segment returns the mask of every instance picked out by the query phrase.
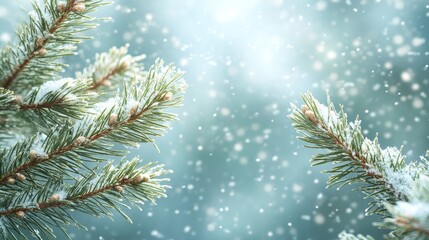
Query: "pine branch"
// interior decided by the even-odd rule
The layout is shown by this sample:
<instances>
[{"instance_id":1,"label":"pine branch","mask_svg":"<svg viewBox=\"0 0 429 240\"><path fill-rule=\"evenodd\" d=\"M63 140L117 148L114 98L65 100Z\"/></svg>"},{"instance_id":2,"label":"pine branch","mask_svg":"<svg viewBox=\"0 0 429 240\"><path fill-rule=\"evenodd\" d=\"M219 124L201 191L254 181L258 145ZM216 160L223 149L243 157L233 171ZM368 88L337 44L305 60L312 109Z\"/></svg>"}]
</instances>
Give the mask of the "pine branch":
<instances>
[{"instance_id":1,"label":"pine branch","mask_svg":"<svg viewBox=\"0 0 429 240\"><path fill-rule=\"evenodd\" d=\"M117 83L113 80L119 80L119 79L123 81L127 78L133 78L136 74L140 74L144 73L140 70L144 67L140 62L147 56L143 55L137 56L132 56L128 54L129 45L128 44L120 48L113 47L107 52L102 53L95 56L95 62L82 71L77 73L77 78L93 78L93 83L89 90L96 90L100 87L104 86L109 87L113 83Z\"/></svg>"},{"instance_id":2,"label":"pine branch","mask_svg":"<svg viewBox=\"0 0 429 240\"><path fill-rule=\"evenodd\" d=\"M405 158L398 149L393 147L381 148L376 137L373 142L362 135L359 119L349 123L342 107L338 112L328 98L328 106L320 104L309 92L302 96L304 103L300 110L293 106L293 112L289 116L293 122L293 125L301 135L300 139L310 143L309 147L327 149L327 153L314 155L312 159L313 165L334 164L334 168L325 172L333 174L329 179L328 186L360 183L359 190L374 199L367 209L367 214L379 214L384 218L388 217L385 223L379 226L393 229L390 235L399 239L406 236L413 236L408 239L418 236L428 237L429 221L429 188L425 189L420 186L429 186L429 180L425 183L420 183L428 174L428 161L406 163ZM404 218L404 212L412 206L418 205L420 209L414 211L423 214L418 224L414 224L415 218ZM343 239L367 239L362 236L355 236L344 233L339 236Z\"/></svg>"},{"instance_id":3,"label":"pine branch","mask_svg":"<svg viewBox=\"0 0 429 240\"><path fill-rule=\"evenodd\" d=\"M118 96L96 105L93 110L95 115L89 115L80 121L73 124L66 124L51 131L47 136L39 135L21 143L16 144L13 148L5 150L0 155L1 161L6 163L0 166L0 185L21 184L25 186L26 182L15 181L16 175L20 174L34 178L38 181L42 179L49 179L66 175L73 177L70 173L80 175L86 167L81 160L90 161L104 161L98 156L114 155L124 155L124 152L112 150L112 141L134 147L139 142L153 142L152 136L160 136L168 127L162 123L175 119L175 115L163 112L162 109L177 106L182 102L182 98L179 94L183 92L185 86L181 76L181 72L177 72L172 66L163 67L161 60L157 62L145 79L136 79L134 83L128 87L126 86L122 97Z\"/></svg>"},{"instance_id":4,"label":"pine branch","mask_svg":"<svg viewBox=\"0 0 429 240\"><path fill-rule=\"evenodd\" d=\"M57 0L44 0L44 6L43 11L37 2L33 2L34 15L30 15L30 22L20 27L17 33L19 40L19 44L15 46L5 46L0 54L2 60L0 64L0 82L2 87L7 89L12 88L18 92L22 92L28 86L30 81L33 86L56 77L56 73L60 72L65 65L56 61L57 59L74 53L75 45L86 38L75 34L95 27L94 19L86 15L100 6L107 4L102 0L88 0L84 1L74 0L69 0L65 3L58 3Z\"/></svg>"},{"instance_id":5,"label":"pine branch","mask_svg":"<svg viewBox=\"0 0 429 240\"><path fill-rule=\"evenodd\" d=\"M19 239L14 235L20 234L23 239L27 239L22 233L13 228L13 226L26 225L25 229L29 230L30 234L39 239L46 237L54 236L52 229L48 226L53 224L58 226L71 224L79 226L72 216L66 213L73 210L97 216L111 216L111 209L115 209L129 221L131 220L121 209L121 207L127 207L122 201L123 198L137 207L147 200L155 204L155 198L165 197L165 186L159 183L167 179L156 179L160 176L170 172L163 169L163 166L151 163L142 167L138 167L141 161L136 158L128 162L123 161L119 166L115 167L111 163L105 166L100 173L92 173L83 177L70 186L65 186L60 184L52 183L42 189L32 189L8 198L3 203L6 209L0 210L0 219L3 223L4 228L0 228L0 234L5 238Z\"/></svg>"},{"instance_id":6,"label":"pine branch","mask_svg":"<svg viewBox=\"0 0 429 240\"><path fill-rule=\"evenodd\" d=\"M312 160L313 165L317 165L329 163L333 163L337 166L327 172L333 174L328 181L328 186L339 184L341 186L348 184L358 183L365 183L359 189L374 199L367 210L369 214L386 214L386 209L382 203L385 202L393 203L399 200L406 200L410 191L410 187L413 181L420 173L419 169L414 163L407 165L405 162L405 158L398 149L394 148L381 149L376 138L372 141L363 137L360 127L360 121L356 120L351 123L347 123L347 116L342 109L338 113L328 99L328 107L321 104L309 93L302 96L305 104L300 111L296 107L290 117L293 121L293 125L301 134L300 139L311 144L311 147L329 149L328 153L315 155Z\"/></svg>"}]
</instances>

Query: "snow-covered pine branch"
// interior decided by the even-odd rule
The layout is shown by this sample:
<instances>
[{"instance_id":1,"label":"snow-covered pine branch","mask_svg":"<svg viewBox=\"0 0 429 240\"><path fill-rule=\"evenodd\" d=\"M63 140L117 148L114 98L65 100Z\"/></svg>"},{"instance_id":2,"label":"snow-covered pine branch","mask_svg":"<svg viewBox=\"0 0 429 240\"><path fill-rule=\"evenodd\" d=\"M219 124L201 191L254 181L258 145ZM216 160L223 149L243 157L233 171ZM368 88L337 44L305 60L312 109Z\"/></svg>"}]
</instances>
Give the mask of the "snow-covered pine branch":
<instances>
[{"instance_id":1,"label":"snow-covered pine branch","mask_svg":"<svg viewBox=\"0 0 429 240\"><path fill-rule=\"evenodd\" d=\"M377 137L373 140L368 139L362 135L359 119L348 123L347 115L341 106L338 112L328 98L328 105L326 106L317 101L309 92L301 96L305 104L299 109L293 105L293 112L289 115L302 140L310 144L308 147L326 149L327 153L321 153L313 156L312 161L313 165L334 164L334 167L325 172L332 174L327 182L328 186L360 183L358 189L373 199L366 210L367 214L379 214L384 218L393 216L393 220L386 220L389 226L394 226L391 235L397 237L402 237L413 234L429 237L428 225L429 217L429 192L425 192L423 188L418 189L415 185L422 186L422 184L416 184L429 176L427 161L413 162L407 164L401 150L394 147L380 148ZM409 214L405 211L413 211L409 206L416 204L416 190L419 194L418 200L421 208L417 211L425 216L416 219L411 214L409 223L420 220L415 227L406 226L398 217ZM398 231L404 227L409 231Z\"/></svg>"}]
</instances>

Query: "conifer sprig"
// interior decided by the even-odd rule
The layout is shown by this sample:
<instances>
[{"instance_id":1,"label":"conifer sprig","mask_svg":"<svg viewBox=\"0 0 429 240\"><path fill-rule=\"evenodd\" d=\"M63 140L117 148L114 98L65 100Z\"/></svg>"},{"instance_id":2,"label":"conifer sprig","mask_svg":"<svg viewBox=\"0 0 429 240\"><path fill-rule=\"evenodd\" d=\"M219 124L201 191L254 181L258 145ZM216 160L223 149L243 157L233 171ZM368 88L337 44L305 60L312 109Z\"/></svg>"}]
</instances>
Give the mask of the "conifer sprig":
<instances>
[{"instance_id":1,"label":"conifer sprig","mask_svg":"<svg viewBox=\"0 0 429 240\"><path fill-rule=\"evenodd\" d=\"M148 73L146 72L142 72L143 64L140 62L145 59L147 55L132 56L128 54L129 45L128 44L120 48L114 47L107 52L96 54L94 63L90 65L81 72L76 73L77 78L89 78L94 81L89 89L94 91L101 87L119 87L123 82L135 77L135 75Z\"/></svg>"},{"instance_id":2,"label":"conifer sprig","mask_svg":"<svg viewBox=\"0 0 429 240\"><path fill-rule=\"evenodd\" d=\"M75 49L75 45L79 43L87 37L77 35L76 33L83 32L96 26L94 17L86 15L100 6L108 3L103 0L68 0L64 3L57 0L44 0L42 7L39 3L33 2L33 12L31 12L29 22L19 27L17 34L19 42L16 46L6 45L0 53L0 83L3 88L11 89L20 94L26 91L29 85L36 86L46 81L56 78L58 73L62 71L65 65L57 61L60 58L73 54Z\"/></svg>"},{"instance_id":3,"label":"conifer sprig","mask_svg":"<svg viewBox=\"0 0 429 240\"><path fill-rule=\"evenodd\" d=\"M381 148L377 138L370 140L362 135L359 119L349 123L342 107L338 112L328 98L327 106L318 102L309 92L301 96L305 104L299 109L293 105L293 112L289 116L293 122L294 126L300 134L299 138L311 145L307 147L325 149L326 153L316 154L311 160L314 165L331 164L335 166L325 172L332 174L327 182L328 186L339 185L359 184L358 189L372 199L369 206L366 210L366 214L378 214L388 219L380 226L394 228L390 235L398 238L415 236L411 235L429 237L428 225L429 219L429 192L425 192L424 189L417 189L416 184L426 178L429 174L427 161L406 163L401 151L395 147ZM410 223L417 218L413 217L404 222L401 216L407 208L397 209L401 206L410 206L416 202L416 197L420 203L425 203L419 205L424 211L417 225L413 224L406 225L405 222ZM341 239L368 239L362 236L354 236L343 232L340 236ZM417 191L419 197L414 196Z\"/></svg>"},{"instance_id":4,"label":"conifer sprig","mask_svg":"<svg viewBox=\"0 0 429 240\"><path fill-rule=\"evenodd\" d=\"M137 158L130 161L124 161L117 166L110 162L99 172L95 171L77 180L73 184L67 185L50 182L42 188L30 189L10 196L1 202L5 209L0 210L0 217L5 231L0 231L4 239L28 239L23 233L14 228L14 226L24 226L30 234L38 239L54 236L51 226L72 225L81 226L66 212L73 210L97 216L111 216L111 209L116 210L130 222L132 221L120 208L130 208L122 202L122 198L137 207L147 201L154 203L156 198L165 197L165 190L168 186L160 184L169 179L159 179L159 177L169 172L160 165L152 163L139 167L141 161Z\"/></svg>"}]
</instances>

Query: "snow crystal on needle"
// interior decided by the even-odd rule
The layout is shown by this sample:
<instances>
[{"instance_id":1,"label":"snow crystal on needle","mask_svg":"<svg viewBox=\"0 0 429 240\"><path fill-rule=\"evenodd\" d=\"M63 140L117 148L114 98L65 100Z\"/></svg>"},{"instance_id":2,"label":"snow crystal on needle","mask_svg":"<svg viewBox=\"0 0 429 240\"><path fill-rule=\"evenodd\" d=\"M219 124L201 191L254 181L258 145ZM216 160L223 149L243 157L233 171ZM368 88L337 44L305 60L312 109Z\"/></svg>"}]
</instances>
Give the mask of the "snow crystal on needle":
<instances>
[{"instance_id":1,"label":"snow crystal on needle","mask_svg":"<svg viewBox=\"0 0 429 240\"><path fill-rule=\"evenodd\" d=\"M115 96L117 97L109 98L108 100L94 104L93 108L87 110L90 114L79 120L76 121L72 129L73 129L73 134L75 135L79 132L83 130L88 128L89 126L93 125L94 121L105 111L109 112L113 109L112 113L113 112L115 112L115 108L116 108L121 105L120 104L121 99L119 96Z\"/></svg>"},{"instance_id":2,"label":"snow crystal on needle","mask_svg":"<svg viewBox=\"0 0 429 240\"><path fill-rule=\"evenodd\" d=\"M395 207L395 209L402 216L414 219L421 221L426 221L427 216L429 216L429 205L425 202L417 201L411 202L407 202L399 201Z\"/></svg>"},{"instance_id":3,"label":"snow crystal on needle","mask_svg":"<svg viewBox=\"0 0 429 240\"><path fill-rule=\"evenodd\" d=\"M107 109L112 108L114 108L120 105L120 100L122 99L118 96L110 98L109 99L103 102L96 103L93 108L94 113L98 113L99 114Z\"/></svg>"},{"instance_id":4,"label":"snow crystal on needle","mask_svg":"<svg viewBox=\"0 0 429 240\"><path fill-rule=\"evenodd\" d=\"M332 106L326 106L323 104L322 104L315 99L314 98L314 103L315 103L319 113L321 117L326 124L328 124L328 127L332 127L337 124L339 120L339 116L338 115Z\"/></svg>"},{"instance_id":5,"label":"snow crystal on needle","mask_svg":"<svg viewBox=\"0 0 429 240\"><path fill-rule=\"evenodd\" d=\"M361 149L366 158L370 158L370 156L374 156L378 154L378 149L376 148L371 140L367 138L366 137L363 141Z\"/></svg>"},{"instance_id":6,"label":"snow crystal on needle","mask_svg":"<svg viewBox=\"0 0 429 240\"><path fill-rule=\"evenodd\" d=\"M55 193L55 194L59 196L59 200L61 201L66 199L68 194L66 191L62 190Z\"/></svg>"},{"instance_id":7,"label":"snow crystal on needle","mask_svg":"<svg viewBox=\"0 0 429 240\"><path fill-rule=\"evenodd\" d=\"M404 158L400 152L400 150L395 147L387 147L386 149L382 149L378 146L376 146L374 142L367 139L365 139L362 145L362 150L366 158L369 159L373 156L377 156L380 152L381 156L377 161L372 164L367 162L368 167L367 172L381 176L382 176L387 185L391 186L395 192L397 196L402 195L409 196L412 192L412 187L415 182L415 178L419 175L418 169L412 165L406 165L401 161L404 161Z\"/></svg>"},{"instance_id":8,"label":"snow crystal on needle","mask_svg":"<svg viewBox=\"0 0 429 240\"><path fill-rule=\"evenodd\" d=\"M39 87L37 94L35 98L34 103L40 103L43 98L49 93L54 92L59 90L63 87L68 86L72 86L76 83L74 79L72 78L62 78L62 79L51 81L46 82Z\"/></svg>"},{"instance_id":9,"label":"snow crystal on needle","mask_svg":"<svg viewBox=\"0 0 429 240\"><path fill-rule=\"evenodd\" d=\"M130 113L131 109L135 106L139 106L139 102L132 97L128 97L127 102L127 104L125 106L125 112Z\"/></svg>"},{"instance_id":10,"label":"snow crystal on needle","mask_svg":"<svg viewBox=\"0 0 429 240\"><path fill-rule=\"evenodd\" d=\"M411 188L414 183L414 179L418 176L418 171L415 167L411 165L407 165L403 167L396 167L400 169L394 169L395 164L397 166L402 163L399 161L403 161L403 157L400 152L396 147L388 147L385 149L381 150L382 158L383 158L382 165L385 171L385 175L386 180L395 190L397 194L401 193L408 196L411 192Z\"/></svg>"},{"instance_id":11,"label":"snow crystal on needle","mask_svg":"<svg viewBox=\"0 0 429 240\"><path fill-rule=\"evenodd\" d=\"M38 156L47 156L47 155L44 149L43 144L45 142L46 136L45 134L39 134L34 141L31 148L33 150L37 153Z\"/></svg>"},{"instance_id":12,"label":"snow crystal on needle","mask_svg":"<svg viewBox=\"0 0 429 240\"><path fill-rule=\"evenodd\" d=\"M385 177L386 182L390 184L398 195L401 194L408 196L411 192L411 188L414 182L414 178L417 176L418 172L415 168L415 167L407 165L403 168L395 171L392 167L387 167L386 165L385 172L386 172Z\"/></svg>"}]
</instances>

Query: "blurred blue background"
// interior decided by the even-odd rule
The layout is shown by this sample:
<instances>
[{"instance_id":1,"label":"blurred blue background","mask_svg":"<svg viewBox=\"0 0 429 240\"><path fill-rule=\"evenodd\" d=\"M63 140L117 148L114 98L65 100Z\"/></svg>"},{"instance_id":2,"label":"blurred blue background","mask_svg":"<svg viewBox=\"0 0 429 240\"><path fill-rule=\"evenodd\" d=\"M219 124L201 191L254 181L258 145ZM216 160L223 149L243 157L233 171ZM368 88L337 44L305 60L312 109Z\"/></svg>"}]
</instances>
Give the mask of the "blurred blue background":
<instances>
[{"instance_id":1,"label":"blurred blue background","mask_svg":"<svg viewBox=\"0 0 429 240\"><path fill-rule=\"evenodd\" d=\"M175 172L170 175L172 188L168 192L168 198L159 200L157 207L147 204L142 212L133 210L128 211L135 223L130 225L116 213L114 221L76 215L89 231L70 228L74 239L177 239L333 239L343 230L373 235L379 240L385 232L372 227L372 222L380 219L365 216L364 211L368 203L360 193L346 187L340 191L325 188L326 176L319 172L330 166L310 167L309 160L315 151L303 148L288 117L291 102L300 105L300 94L309 90L323 102L327 88L335 104L343 104L351 119L359 115L362 120L365 135L372 139L378 131L382 146L403 146L409 160L418 160L428 147L428 103L429 8L427 1L385 0L321 0L317 1L297 0L184 0L180 1L118 0L113 4L102 8L95 16L112 17L112 21L103 23L89 34L94 36L94 40L84 42L80 47L78 56L65 59L72 67L65 75L71 75L92 60L95 53L129 43L132 55L147 53L146 67L158 57L174 63L187 73L185 77L189 85L184 107L175 110L181 119L171 124L172 130L157 140L161 153L148 144L132 151L130 156L139 155L147 161L159 161ZM17 0L0 2L0 41L15 41L13 33L18 24L26 19L30 8L28 0Z\"/></svg>"}]
</instances>

